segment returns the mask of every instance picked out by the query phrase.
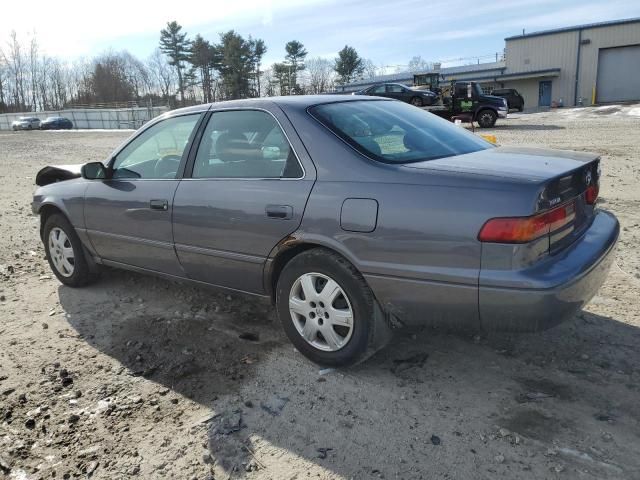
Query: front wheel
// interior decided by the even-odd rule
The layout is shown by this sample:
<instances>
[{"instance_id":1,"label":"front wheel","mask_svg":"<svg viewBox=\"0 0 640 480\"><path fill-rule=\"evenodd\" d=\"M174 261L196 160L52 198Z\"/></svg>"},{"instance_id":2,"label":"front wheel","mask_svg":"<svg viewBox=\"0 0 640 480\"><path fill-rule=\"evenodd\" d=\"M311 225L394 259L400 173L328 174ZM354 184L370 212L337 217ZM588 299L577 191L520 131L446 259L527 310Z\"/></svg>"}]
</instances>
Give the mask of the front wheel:
<instances>
[{"instance_id":1,"label":"front wheel","mask_svg":"<svg viewBox=\"0 0 640 480\"><path fill-rule=\"evenodd\" d=\"M73 287L80 287L88 284L94 279L91 270L86 260L82 244L70 222L62 214L53 214L47 220L44 227L43 238L46 255L51 268L58 279L64 284Z\"/></svg>"},{"instance_id":2,"label":"front wheel","mask_svg":"<svg viewBox=\"0 0 640 480\"><path fill-rule=\"evenodd\" d=\"M476 118L478 125L482 128L490 128L494 126L497 120L497 114L492 110L485 109L479 112Z\"/></svg>"},{"instance_id":3,"label":"front wheel","mask_svg":"<svg viewBox=\"0 0 640 480\"><path fill-rule=\"evenodd\" d=\"M411 105L418 107L422 107L423 106L423 102L421 98L419 97L412 97L410 101Z\"/></svg>"},{"instance_id":4,"label":"front wheel","mask_svg":"<svg viewBox=\"0 0 640 480\"><path fill-rule=\"evenodd\" d=\"M384 345L390 337L389 328L381 313L377 310L372 292L359 272L346 260L333 252L323 249L312 249L298 255L286 265L278 280L276 294L276 306L279 318L288 337L298 350L313 362L323 365L335 367L347 366L363 361Z\"/></svg>"}]
</instances>

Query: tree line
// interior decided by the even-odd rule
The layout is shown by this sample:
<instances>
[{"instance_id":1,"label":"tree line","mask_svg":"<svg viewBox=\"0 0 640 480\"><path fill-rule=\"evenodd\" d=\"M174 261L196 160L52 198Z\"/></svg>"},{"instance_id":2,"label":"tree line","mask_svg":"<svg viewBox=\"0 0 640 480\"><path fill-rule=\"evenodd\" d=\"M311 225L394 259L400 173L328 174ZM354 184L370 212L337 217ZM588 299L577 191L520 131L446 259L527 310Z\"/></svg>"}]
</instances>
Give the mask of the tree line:
<instances>
[{"instance_id":1,"label":"tree line","mask_svg":"<svg viewBox=\"0 0 640 480\"><path fill-rule=\"evenodd\" d=\"M266 67L261 63L268 48L262 39L244 37L234 30L221 33L216 41L207 40L197 33L192 39L177 22L171 21L160 32L158 48L146 59L140 59L126 51L108 51L90 59L83 58L69 61L43 54L35 35L25 47L13 31L5 45L0 45L0 113L55 110L76 106L135 102L141 106L164 104L173 107L232 99L284 95L314 94L334 91L336 85L343 85L357 79L375 76L379 71L370 60L362 58L353 47L346 45L335 59L310 57L304 45L298 40L289 41L284 47L282 60ZM429 65L419 57L414 57L408 65L425 70Z\"/></svg>"}]
</instances>

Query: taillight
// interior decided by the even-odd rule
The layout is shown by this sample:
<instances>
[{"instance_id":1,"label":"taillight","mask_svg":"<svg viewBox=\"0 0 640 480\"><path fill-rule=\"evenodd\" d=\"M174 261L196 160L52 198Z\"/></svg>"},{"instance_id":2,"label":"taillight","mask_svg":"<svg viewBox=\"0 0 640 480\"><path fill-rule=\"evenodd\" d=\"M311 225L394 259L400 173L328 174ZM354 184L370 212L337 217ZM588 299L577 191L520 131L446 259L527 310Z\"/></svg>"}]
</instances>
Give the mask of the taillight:
<instances>
[{"instance_id":1,"label":"taillight","mask_svg":"<svg viewBox=\"0 0 640 480\"><path fill-rule=\"evenodd\" d=\"M599 187L597 184L593 184L588 187L585 192L585 202L588 204L593 205L595 204L598 197L599 191Z\"/></svg>"},{"instance_id":2,"label":"taillight","mask_svg":"<svg viewBox=\"0 0 640 480\"><path fill-rule=\"evenodd\" d=\"M507 217L490 219L483 226L478 235L478 239L483 242L502 243L526 243L541 237L555 231L571 222L575 217L575 202L572 202L541 214L527 217Z\"/></svg>"}]
</instances>

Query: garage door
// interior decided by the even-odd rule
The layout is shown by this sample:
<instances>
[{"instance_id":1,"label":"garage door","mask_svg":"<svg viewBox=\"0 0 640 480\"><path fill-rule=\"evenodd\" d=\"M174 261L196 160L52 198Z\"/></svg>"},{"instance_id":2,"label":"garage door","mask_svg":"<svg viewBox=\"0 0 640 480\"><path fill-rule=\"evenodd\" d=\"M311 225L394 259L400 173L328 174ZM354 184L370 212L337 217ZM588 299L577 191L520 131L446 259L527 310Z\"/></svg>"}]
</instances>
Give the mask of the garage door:
<instances>
[{"instance_id":1,"label":"garage door","mask_svg":"<svg viewBox=\"0 0 640 480\"><path fill-rule=\"evenodd\" d=\"M640 45L598 50L599 51L598 70L596 92L598 103L636 100L640 100Z\"/></svg>"}]
</instances>

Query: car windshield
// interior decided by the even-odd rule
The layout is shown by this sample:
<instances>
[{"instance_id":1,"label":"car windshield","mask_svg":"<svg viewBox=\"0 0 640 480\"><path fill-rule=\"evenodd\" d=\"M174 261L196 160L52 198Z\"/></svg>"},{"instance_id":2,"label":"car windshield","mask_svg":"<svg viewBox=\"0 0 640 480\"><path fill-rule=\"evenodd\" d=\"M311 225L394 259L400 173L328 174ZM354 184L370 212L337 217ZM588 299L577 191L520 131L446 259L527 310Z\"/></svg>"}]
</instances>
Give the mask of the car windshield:
<instances>
[{"instance_id":1,"label":"car windshield","mask_svg":"<svg viewBox=\"0 0 640 480\"><path fill-rule=\"evenodd\" d=\"M425 111L410 105L393 101L354 101L318 105L311 108L310 113L320 122L353 147L370 158L387 163L411 163L459 155L492 148L491 144L464 129Z\"/></svg>"}]
</instances>

